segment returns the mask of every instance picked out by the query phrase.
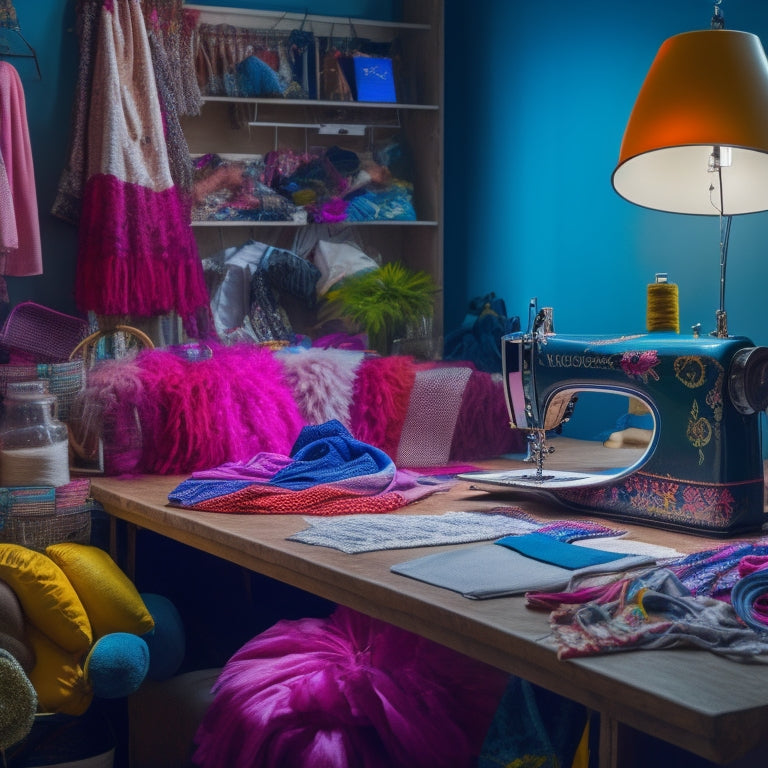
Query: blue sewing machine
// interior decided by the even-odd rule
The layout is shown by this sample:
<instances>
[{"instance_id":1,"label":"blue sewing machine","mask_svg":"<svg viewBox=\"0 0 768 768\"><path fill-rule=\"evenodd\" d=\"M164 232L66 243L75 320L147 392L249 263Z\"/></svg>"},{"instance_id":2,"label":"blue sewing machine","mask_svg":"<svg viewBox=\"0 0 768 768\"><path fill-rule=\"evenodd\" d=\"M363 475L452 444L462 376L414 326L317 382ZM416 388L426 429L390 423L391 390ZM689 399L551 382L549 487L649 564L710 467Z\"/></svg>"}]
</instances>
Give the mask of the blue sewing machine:
<instances>
[{"instance_id":1,"label":"blue sewing machine","mask_svg":"<svg viewBox=\"0 0 768 768\"><path fill-rule=\"evenodd\" d=\"M525 431L528 449L525 459L533 467L495 472L462 473L459 477L486 491L544 494L576 510L593 511L639 523L716 536L758 530L766 520L759 415L768 405L768 348L755 346L746 337L685 335L663 331L611 337L555 334L551 308L537 309L533 300L529 329L504 336L501 343L507 402L512 427ZM579 451L581 469L549 469L558 453L559 433L580 407L579 401L594 393L611 394L640 404L648 428L634 432L629 451L618 449L622 458L608 471L597 462L594 469L589 465L590 450ZM597 442L598 452L613 450Z\"/></svg>"}]
</instances>

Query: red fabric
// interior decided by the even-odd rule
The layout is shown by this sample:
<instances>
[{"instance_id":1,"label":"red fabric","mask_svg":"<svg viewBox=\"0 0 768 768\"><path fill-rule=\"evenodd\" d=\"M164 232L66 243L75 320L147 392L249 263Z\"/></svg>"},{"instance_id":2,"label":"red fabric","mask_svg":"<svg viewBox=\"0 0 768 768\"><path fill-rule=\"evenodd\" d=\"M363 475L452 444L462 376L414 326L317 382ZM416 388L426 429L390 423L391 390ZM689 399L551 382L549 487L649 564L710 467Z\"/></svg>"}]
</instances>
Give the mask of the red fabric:
<instances>
[{"instance_id":1,"label":"red fabric","mask_svg":"<svg viewBox=\"0 0 768 768\"><path fill-rule=\"evenodd\" d=\"M367 357L359 367L350 410L351 432L355 438L382 450L390 456L395 456L405 420L415 379L415 366L412 358L403 356Z\"/></svg>"},{"instance_id":2,"label":"red fabric","mask_svg":"<svg viewBox=\"0 0 768 768\"><path fill-rule=\"evenodd\" d=\"M195 503L194 509L203 511L227 513L252 514L298 514L326 516L349 514L392 512L407 505L408 501L400 492L387 492L377 495L361 494L357 497L353 496L349 490L328 485L320 485L301 490L292 490L274 486L255 484L244 489L213 499Z\"/></svg>"},{"instance_id":3,"label":"red fabric","mask_svg":"<svg viewBox=\"0 0 768 768\"><path fill-rule=\"evenodd\" d=\"M226 664L214 688L215 696L196 734L195 764L205 768L272 768L282 766L337 768L467 768L476 764L482 743L507 681L507 674L418 636L341 606L329 618L282 621L248 642Z\"/></svg>"}]
</instances>

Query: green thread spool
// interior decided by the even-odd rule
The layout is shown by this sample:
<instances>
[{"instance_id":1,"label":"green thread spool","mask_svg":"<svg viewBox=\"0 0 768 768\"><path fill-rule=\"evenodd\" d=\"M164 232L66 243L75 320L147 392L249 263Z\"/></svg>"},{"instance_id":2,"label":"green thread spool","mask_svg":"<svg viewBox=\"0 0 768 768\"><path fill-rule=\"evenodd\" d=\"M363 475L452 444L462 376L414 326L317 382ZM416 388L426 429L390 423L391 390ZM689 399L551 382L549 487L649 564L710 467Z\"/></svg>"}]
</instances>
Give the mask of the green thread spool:
<instances>
[{"instance_id":1,"label":"green thread spool","mask_svg":"<svg viewBox=\"0 0 768 768\"><path fill-rule=\"evenodd\" d=\"M679 302L678 285L668 282L667 273L657 273L655 282L647 286L646 327L648 332L661 331L671 331L679 334Z\"/></svg>"}]
</instances>

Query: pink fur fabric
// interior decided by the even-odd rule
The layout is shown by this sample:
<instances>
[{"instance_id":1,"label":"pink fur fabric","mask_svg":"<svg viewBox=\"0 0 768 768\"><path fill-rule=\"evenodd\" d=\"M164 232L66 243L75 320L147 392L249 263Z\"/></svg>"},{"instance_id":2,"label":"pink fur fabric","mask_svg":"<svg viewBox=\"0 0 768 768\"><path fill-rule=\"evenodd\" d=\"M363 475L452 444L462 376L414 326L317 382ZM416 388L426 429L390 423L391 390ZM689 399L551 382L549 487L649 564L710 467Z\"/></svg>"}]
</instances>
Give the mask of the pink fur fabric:
<instances>
[{"instance_id":1,"label":"pink fur fabric","mask_svg":"<svg viewBox=\"0 0 768 768\"><path fill-rule=\"evenodd\" d=\"M486 733L502 695L508 674L429 640L341 606L327 619L282 620L245 644L227 663L213 688L214 697L195 736L194 764L204 768L299 766L446 768L470 768L476 765Z\"/></svg>"},{"instance_id":2,"label":"pink fur fabric","mask_svg":"<svg viewBox=\"0 0 768 768\"><path fill-rule=\"evenodd\" d=\"M363 353L337 349L327 349L313 348L279 353L279 358L284 368L286 381L292 391L301 413L307 424L319 424L335 419L349 429L351 425L350 410L357 371L363 360Z\"/></svg>"},{"instance_id":3,"label":"pink fur fabric","mask_svg":"<svg viewBox=\"0 0 768 768\"><path fill-rule=\"evenodd\" d=\"M519 431L511 428L509 415L507 411L503 380L497 375L474 370L466 387L460 409L451 447L451 461L476 461L523 450L524 442Z\"/></svg>"},{"instance_id":4,"label":"pink fur fabric","mask_svg":"<svg viewBox=\"0 0 768 768\"><path fill-rule=\"evenodd\" d=\"M225 462L246 460L261 452L288 454L303 424L297 405L285 380L282 366L270 350L245 343L229 347L217 346L209 360L187 361L170 351L158 349L141 352L138 357L145 394L139 410L144 437L142 472L159 474L180 474L217 466Z\"/></svg>"},{"instance_id":5,"label":"pink fur fabric","mask_svg":"<svg viewBox=\"0 0 768 768\"><path fill-rule=\"evenodd\" d=\"M392 457L396 455L415 380L415 365L412 358L404 356L370 357L365 359L358 370L353 397L351 416L351 432L355 438L379 448Z\"/></svg>"}]
</instances>

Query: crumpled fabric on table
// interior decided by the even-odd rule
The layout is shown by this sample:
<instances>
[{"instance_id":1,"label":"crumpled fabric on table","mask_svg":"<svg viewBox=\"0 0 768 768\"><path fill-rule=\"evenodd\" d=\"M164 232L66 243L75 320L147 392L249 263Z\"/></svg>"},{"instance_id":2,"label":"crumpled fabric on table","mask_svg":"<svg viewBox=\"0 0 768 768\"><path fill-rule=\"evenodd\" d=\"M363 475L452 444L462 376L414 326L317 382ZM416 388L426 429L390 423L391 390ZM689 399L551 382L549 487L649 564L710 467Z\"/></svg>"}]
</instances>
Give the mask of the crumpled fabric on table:
<instances>
[{"instance_id":1,"label":"crumpled fabric on table","mask_svg":"<svg viewBox=\"0 0 768 768\"><path fill-rule=\"evenodd\" d=\"M426 482L413 473L398 470L387 454L375 447L354 439L340 422L332 420L323 424L304 427L295 442L288 461L273 473L269 480L260 482L247 479L191 477L178 485L169 495L169 502L176 506L214 512L249 514L295 514L326 515L391 512L437 491L446 490L451 483ZM273 455L268 460L273 467L279 464ZM258 468L252 464L248 472L258 472Z\"/></svg>"},{"instance_id":2,"label":"crumpled fabric on table","mask_svg":"<svg viewBox=\"0 0 768 768\"><path fill-rule=\"evenodd\" d=\"M642 573L603 587L601 595L610 597L600 601L600 590L585 590L580 597L586 602L578 603L579 596L576 592L559 595L560 604L550 615L552 638L557 648L558 658L565 659L638 649L698 648L737 660L749 660L768 655L768 636L761 635L745 627L730 604L712 597L693 595L669 568L654 568ZM527 595L530 607L551 607L551 596Z\"/></svg>"}]
</instances>

